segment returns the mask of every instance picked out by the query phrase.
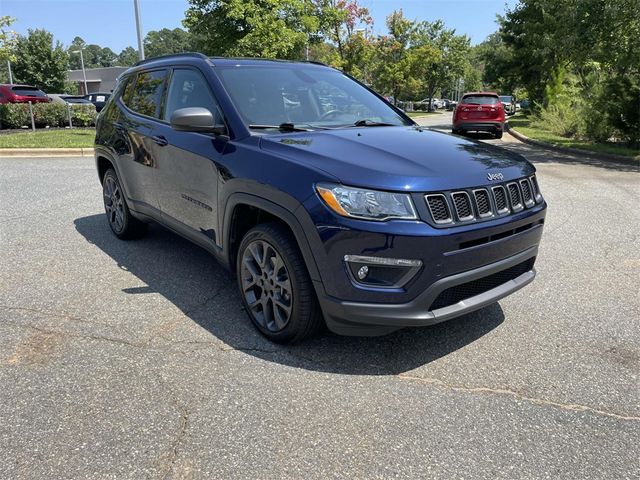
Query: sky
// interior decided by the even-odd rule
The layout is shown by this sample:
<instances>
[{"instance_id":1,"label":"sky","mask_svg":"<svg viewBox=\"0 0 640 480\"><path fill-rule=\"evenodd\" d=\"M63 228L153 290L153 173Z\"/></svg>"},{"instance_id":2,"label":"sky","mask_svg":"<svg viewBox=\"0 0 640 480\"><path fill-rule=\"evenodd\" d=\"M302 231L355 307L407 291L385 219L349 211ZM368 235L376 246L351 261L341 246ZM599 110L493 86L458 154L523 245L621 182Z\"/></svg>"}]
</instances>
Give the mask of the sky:
<instances>
[{"instance_id":1,"label":"sky","mask_svg":"<svg viewBox=\"0 0 640 480\"><path fill-rule=\"evenodd\" d=\"M117 53L129 45L137 49L133 0L0 0L0 16L8 15L17 19L12 28L20 34L26 34L28 29L43 28L53 33L56 39L68 46L77 35L90 44L94 43L104 47L109 47ZM368 8L374 20L374 34L386 34L385 19L394 9L402 8L405 16L410 19L434 21L442 18L448 28L455 28L458 34L468 34L473 45L479 43L498 28L495 22L496 14L504 13L506 6L514 6L518 0L360 0L360 4ZM188 0L140 0L141 20L143 34L151 30L182 27L181 22L188 5Z\"/></svg>"}]
</instances>

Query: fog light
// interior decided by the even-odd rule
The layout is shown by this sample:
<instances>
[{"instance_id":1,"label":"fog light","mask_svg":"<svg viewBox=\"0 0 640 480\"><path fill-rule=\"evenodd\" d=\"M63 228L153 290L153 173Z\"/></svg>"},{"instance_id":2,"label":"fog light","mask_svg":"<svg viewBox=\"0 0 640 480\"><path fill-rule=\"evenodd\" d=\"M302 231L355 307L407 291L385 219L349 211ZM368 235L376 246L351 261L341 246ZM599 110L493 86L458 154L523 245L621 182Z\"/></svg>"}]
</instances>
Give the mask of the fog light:
<instances>
[{"instance_id":1,"label":"fog light","mask_svg":"<svg viewBox=\"0 0 640 480\"><path fill-rule=\"evenodd\" d=\"M422 261L417 259L408 259L352 255L345 255L344 260L351 278L352 282L360 286L374 288L401 288L411 280L422 267Z\"/></svg>"},{"instance_id":2,"label":"fog light","mask_svg":"<svg viewBox=\"0 0 640 480\"><path fill-rule=\"evenodd\" d=\"M368 266L365 265L360 268L357 273L357 276L359 280L363 280L366 278L369 271L369 270Z\"/></svg>"}]
</instances>

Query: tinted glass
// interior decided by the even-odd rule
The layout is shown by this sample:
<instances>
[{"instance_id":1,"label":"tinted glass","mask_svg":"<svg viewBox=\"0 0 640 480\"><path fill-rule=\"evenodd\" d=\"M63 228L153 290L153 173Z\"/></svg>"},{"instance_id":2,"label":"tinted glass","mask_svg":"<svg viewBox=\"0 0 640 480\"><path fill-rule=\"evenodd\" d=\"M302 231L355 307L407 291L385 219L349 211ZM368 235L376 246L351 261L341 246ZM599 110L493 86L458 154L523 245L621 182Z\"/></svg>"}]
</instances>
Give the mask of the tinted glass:
<instances>
[{"instance_id":1,"label":"tinted glass","mask_svg":"<svg viewBox=\"0 0 640 480\"><path fill-rule=\"evenodd\" d=\"M499 103L499 100L497 96L483 95L470 95L466 96L462 99L462 103L466 104L479 105L495 105Z\"/></svg>"},{"instance_id":2,"label":"tinted glass","mask_svg":"<svg viewBox=\"0 0 640 480\"><path fill-rule=\"evenodd\" d=\"M177 69L173 71L166 100L165 111L163 117L165 120L169 121L174 111L178 109L192 107L200 107L208 109L214 116L218 115L218 111L217 104L212 94L207 82L200 72L188 69Z\"/></svg>"},{"instance_id":3,"label":"tinted glass","mask_svg":"<svg viewBox=\"0 0 640 480\"><path fill-rule=\"evenodd\" d=\"M311 66L259 66L217 67L226 89L247 125L279 125L283 123L290 123L311 126L335 127L352 125L359 120L368 120L396 125L409 124L388 105L361 85L336 70Z\"/></svg>"},{"instance_id":4,"label":"tinted glass","mask_svg":"<svg viewBox=\"0 0 640 480\"><path fill-rule=\"evenodd\" d=\"M161 71L143 72L138 74L130 97L125 97L127 106L137 113L152 117L157 117L158 113L158 109L161 99L166 71L161 69Z\"/></svg>"},{"instance_id":5,"label":"tinted glass","mask_svg":"<svg viewBox=\"0 0 640 480\"><path fill-rule=\"evenodd\" d=\"M10 88L15 95L25 96L42 97L46 97L46 94L40 90L34 87L29 87L18 86Z\"/></svg>"}]
</instances>

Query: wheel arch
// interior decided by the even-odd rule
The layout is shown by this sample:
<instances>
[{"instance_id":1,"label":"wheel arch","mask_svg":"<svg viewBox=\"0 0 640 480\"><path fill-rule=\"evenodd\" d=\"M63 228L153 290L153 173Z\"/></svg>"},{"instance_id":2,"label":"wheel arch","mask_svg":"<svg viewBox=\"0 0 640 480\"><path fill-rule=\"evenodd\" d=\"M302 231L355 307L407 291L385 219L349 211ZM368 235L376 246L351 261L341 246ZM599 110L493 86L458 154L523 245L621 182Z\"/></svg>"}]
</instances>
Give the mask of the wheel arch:
<instances>
[{"instance_id":1,"label":"wheel arch","mask_svg":"<svg viewBox=\"0 0 640 480\"><path fill-rule=\"evenodd\" d=\"M225 259L230 269L234 269L238 247L245 233L255 225L271 221L276 221L281 223L290 230L301 252L310 276L312 280L320 280L320 274L305 230L295 213L265 198L243 193L235 193L230 196L225 206L224 215L223 232Z\"/></svg>"}]
</instances>

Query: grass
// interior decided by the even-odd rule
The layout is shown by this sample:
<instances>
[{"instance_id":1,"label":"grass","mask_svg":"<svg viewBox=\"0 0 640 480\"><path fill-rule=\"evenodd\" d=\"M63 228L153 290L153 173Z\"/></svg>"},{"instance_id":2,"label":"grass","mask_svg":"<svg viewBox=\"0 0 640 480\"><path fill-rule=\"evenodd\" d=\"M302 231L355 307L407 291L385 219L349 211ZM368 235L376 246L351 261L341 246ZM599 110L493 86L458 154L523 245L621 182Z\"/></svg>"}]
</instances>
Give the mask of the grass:
<instances>
[{"instance_id":1,"label":"grass","mask_svg":"<svg viewBox=\"0 0 640 480\"><path fill-rule=\"evenodd\" d=\"M428 112L426 111L416 111L414 112L404 112L411 118L415 118L427 116L432 115L437 115L443 113L439 111Z\"/></svg>"},{"instance_id":2,"label":"grass","mask_svg":"<svg viewBox=\"0 0 640 480\"><path fill-rule=\"evenodd\" d=\"M599 143L571 138L563 137L546 130L531 126L531 117L525 114L518 114L508 119L509 125L518 132L532 139L557 146L575 148L597 153L614 154L626 156L633 158L640 158L640 150L628 147L623 144L607 143Z\"/></svg>"},{"instance_id":3,"label":"grass","mask_svg":"<svg viewBox=\"0 0 640 480\"><path fill-rule=\"evenodd\" d=\"M0 148L89 148L93 147L95 136L95 129L73 128L75 129L56 129L36 130L36 132L26 131L22 131L0 134Z\"/></svg>"}]
</instances>

